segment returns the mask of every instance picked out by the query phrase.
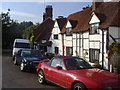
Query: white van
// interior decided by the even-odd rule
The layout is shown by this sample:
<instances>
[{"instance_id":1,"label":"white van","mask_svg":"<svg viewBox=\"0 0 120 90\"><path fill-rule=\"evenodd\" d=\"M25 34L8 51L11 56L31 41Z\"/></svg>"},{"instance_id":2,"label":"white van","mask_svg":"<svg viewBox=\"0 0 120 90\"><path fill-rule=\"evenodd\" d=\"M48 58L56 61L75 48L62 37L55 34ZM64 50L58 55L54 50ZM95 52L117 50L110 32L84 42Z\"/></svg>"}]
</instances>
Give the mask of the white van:
<instances>
[{"instance_id":1,"label":"white van","mask_svg":"<svg viewBox=\"0 0 120 90\"><path fill-rule=\"evenodd\" d=\"M30 41L26 39L16 39L14 40L13 49L12 55L14 58L14 55L21 49L25 49L23 48L30 49L31 48Z\"/></svg>"}]
</instances>

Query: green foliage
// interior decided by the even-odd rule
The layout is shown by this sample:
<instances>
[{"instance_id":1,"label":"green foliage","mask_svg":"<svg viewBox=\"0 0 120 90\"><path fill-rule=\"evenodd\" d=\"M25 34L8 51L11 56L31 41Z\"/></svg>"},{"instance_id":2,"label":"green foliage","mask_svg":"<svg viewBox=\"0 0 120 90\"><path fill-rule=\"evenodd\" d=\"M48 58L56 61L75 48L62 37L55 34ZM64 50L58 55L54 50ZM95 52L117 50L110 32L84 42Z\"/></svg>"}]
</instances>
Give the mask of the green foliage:
<instances>
[{"instance_id":1,"label":"green foliage","mask_svg":"<svg viewBox=\"0 0 120 90\"><path fill-rule=\"evenodd\" d=\"M9 47L7 46L12 44L10 43L12 38L12 33L10 29L11 25L13 22L12 18L11 20L10 17L9 13L10 9L9 9L7 13L1 13L2 29L2 39L3 43L2 41L3 47Z\"/></svg>"},{"instance_id":2,"label":"green foliage","mask_svg":"<svg viewBox=\"0 0 120 90\"><path fill-rule=\"evenodd\" d=\"M115 42L111 44L109 50L108 57L109 59L113 56L111 55L115 55L120 54L120 43L116 42Z\"/></svg>"},{"instance_id":3,"label":"green foliage","mask_svg":"<svg viewBox=\"0 0 120 90\"><path fill-rule=\"evenodd\" d=\"M111 64L112 64L114 68L117 68L117 73L120 73L120 43L117 42L113 42L115 43L112 43L110 47L108 56Z\"/></svg>"},{"instance_id":4,"label":"green foliage","mask_svg":"<svg viewBox=\"0 0 120 90\"><path fill-rule=\"evenodd\" d=\"M29 27L24 30L23 31L22 37L26 39L30 40L30 41L32 45L34 36L33 32L36 26L37 25L33 25Z\"/></svg>"},{"instance_id":5,"label":"green foliage","mask_svg":"<svg viewBox=\"0 0 120 90\"><path fill-rule=\"evenodd\" d=\"M88 6L81 8L84 10L88 8L90 8L89 4Z\"/></svg>"},{"instance_id":6,"label":"green foliage","mask_svg":"<svg viewBox=\"0 0 120 90\"><path fill-rule=\"evenodd\" d=\"M33 44L34 34L32 33L31 37L30 38L30 42L32 46Z\"/></svg>"},{"instance_id":7,"label":"green foliage","mask_svg":"<svg viewBox=\"0 0 120 90\"><path fill-rule=\"evenodd\" d=\"M28 22L24 21L20 23L18 23L18 22L11 19L10 16L9 11L10 13L10 9L8 9L7 13L1 13L1 18L0 19L2 22L2 45L3 47L1 48L12 48L12 47L14 40L14 39L18 38L22 38L22 34L23 30L24 30L29 27L33 25L34 24L30 21Z\"/></svg>"}]
</instances>

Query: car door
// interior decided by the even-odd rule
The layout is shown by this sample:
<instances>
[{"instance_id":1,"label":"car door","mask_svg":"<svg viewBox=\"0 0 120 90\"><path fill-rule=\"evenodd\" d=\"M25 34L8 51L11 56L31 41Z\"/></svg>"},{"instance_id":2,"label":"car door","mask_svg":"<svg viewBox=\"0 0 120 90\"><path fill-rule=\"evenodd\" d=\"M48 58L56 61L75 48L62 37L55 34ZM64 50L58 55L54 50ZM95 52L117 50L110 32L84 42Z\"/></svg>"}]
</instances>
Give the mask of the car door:
<instances>
[{"instance_id":1,"label":"car door","mask_svg":"<svg viewBox=\"0 0 120 90\"><path fill-rule=\"evenodd\" d=\"M50 81L55 83L61 86L65 87L66 86L65 83L66 85L65 80L66 82L65 78L66 74L64 68L64 66L61 59L57 58L54 58L52 61L50 66L51 66L48 70L48 78ZM59 70L55 67L60 66L63 68Z\"/></svg>"},{"instance_id":2,"label":"car door","mask_svg":"<svg viewBox=\"0 0 120 90\"><path fill-rule=\"evenodd\" d=\"M23 58L22 56L22 52L21 50L17 56L17 61L20 66L20 64Z\"/></svg>"}]
</instances>

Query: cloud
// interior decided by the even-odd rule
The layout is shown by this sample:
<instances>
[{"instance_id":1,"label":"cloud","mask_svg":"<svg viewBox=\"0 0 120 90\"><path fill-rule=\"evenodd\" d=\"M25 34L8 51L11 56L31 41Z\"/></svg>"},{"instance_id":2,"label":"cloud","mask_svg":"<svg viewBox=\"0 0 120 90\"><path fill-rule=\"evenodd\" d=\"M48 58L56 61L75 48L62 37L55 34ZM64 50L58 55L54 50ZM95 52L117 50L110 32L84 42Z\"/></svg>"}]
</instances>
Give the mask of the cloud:
<instances>
[{"instance_id":1,"label":"cloud","mask_svg":"<svg viewBox=\"0 0 120 90\"><path fill-rule=\"evenodd\" d=\"M15 11L10 11L10 14L15 15L26 17L35 17L37 16L30 13L21 12Z\"/></svg>"},{"instance_id":2,"label":"cloud","mask_svg":"<svg viewBox=\"0 0 120 90\"><path fill-rule=\"evenodd\" d=\"M35 15L30 13L22 12L14 11L10 11L10 15L14 15L18 16L29 17L33 18L34 17L38 17ZM2 10L2 12L7 12L7 10Z\"/></svg>"}]
</instances>

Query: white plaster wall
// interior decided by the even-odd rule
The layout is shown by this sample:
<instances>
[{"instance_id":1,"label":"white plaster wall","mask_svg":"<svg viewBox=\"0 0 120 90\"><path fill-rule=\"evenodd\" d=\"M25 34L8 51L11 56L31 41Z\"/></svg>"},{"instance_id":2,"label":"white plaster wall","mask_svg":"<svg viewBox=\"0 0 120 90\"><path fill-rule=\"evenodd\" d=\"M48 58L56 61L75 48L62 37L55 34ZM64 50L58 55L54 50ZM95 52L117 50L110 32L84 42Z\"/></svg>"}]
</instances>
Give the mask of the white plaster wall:
<instances>
[{"instance_id":1,"label":"white plaster wall","mask_svg":"<svg viewBox=\"0 0 120 90\"><path fill-rule=\"evenodd\" d=\"M83 48L85 49L89 49L89 39L84 39L84 43Z\"/></svg>"},{"instance_id":2,"label":"white plaster wall","mask_svg":"<svg viewBox=\"0 0 120 90\"><path fill-rule=\"evenodd\" d=\"M89 38L89 31L88 31L83 34L83 38Z\"/></svg>"},{"instance_id":3,"label":"white plaster wall","mask_svg":"<svg viewBox=\"0 0 120 90\"><path fill-rule=\"evenodd\" d=\"M67 23L66 28L71 27L72 27L72 26L68 20Z\"/></svg>"},{"instance_id":4,"label":"white plaster wall","mask_svg":"<svg viewBox=\"0 0 120 90\"><path fill-rule=\"evenodd\" d=\"M100 22L100 21L97 16L96 16L94 12L93 11L93 15L89 23L89 24L96 23Z\"/></svg>"},{"instance_id":5,"label":"white plaster wall","mask_svg":"<svg viewBox=\"0 0 120 90\"><path fill-rule=\"evenodd\" d=\"M95 35L90 35L89 39L91 40L89 41L99 41L100 39L100 34L93 34Z\"/></svg>"},{"instance_id":6,"label":"white plaster wall","mask_svg":"<svg viewBox=\"0 0 120 90\"><path fill-rule=\"evenodd\" d=\"M48 52L53 53L55 53L55 47L58 47L59 49L59 53L57 54L62 55L62 36L61 36L59 27L57 21L56 21L54 25L54 28L53 28L51 36L49 40L52 41L52 46L50 47L48 47ZM58 34L58 39L54 39L54 34Z\"/></svg>"},{"instance_id":7,"label":"white plaster wall","mask_svg":"<svg viewBox=\"0 0 120 90\"><path fill-rule=\"evenodd\" d=\"M66 34L64 34L64 47L65 45L64 52L65 56L66 54L66 47L72 47L72 36L66 36ZM67 21L66 29L67 28L72 27L69 21Z\"/></svg>"},{"instance_id":8,"label":"white plaster wall","mask_svg":"<svg viewBox=\"0 0 120 90\"><path fill-rule=\"evenodd\" d=\"M104 63L104 68L108 69L108 62L107 53L108 55L106 47L107 41L107 30L104 30L104 61L103 59ZM102 66L102 31L100 29L100 63Z\"/></svg>"}]
</instances>

